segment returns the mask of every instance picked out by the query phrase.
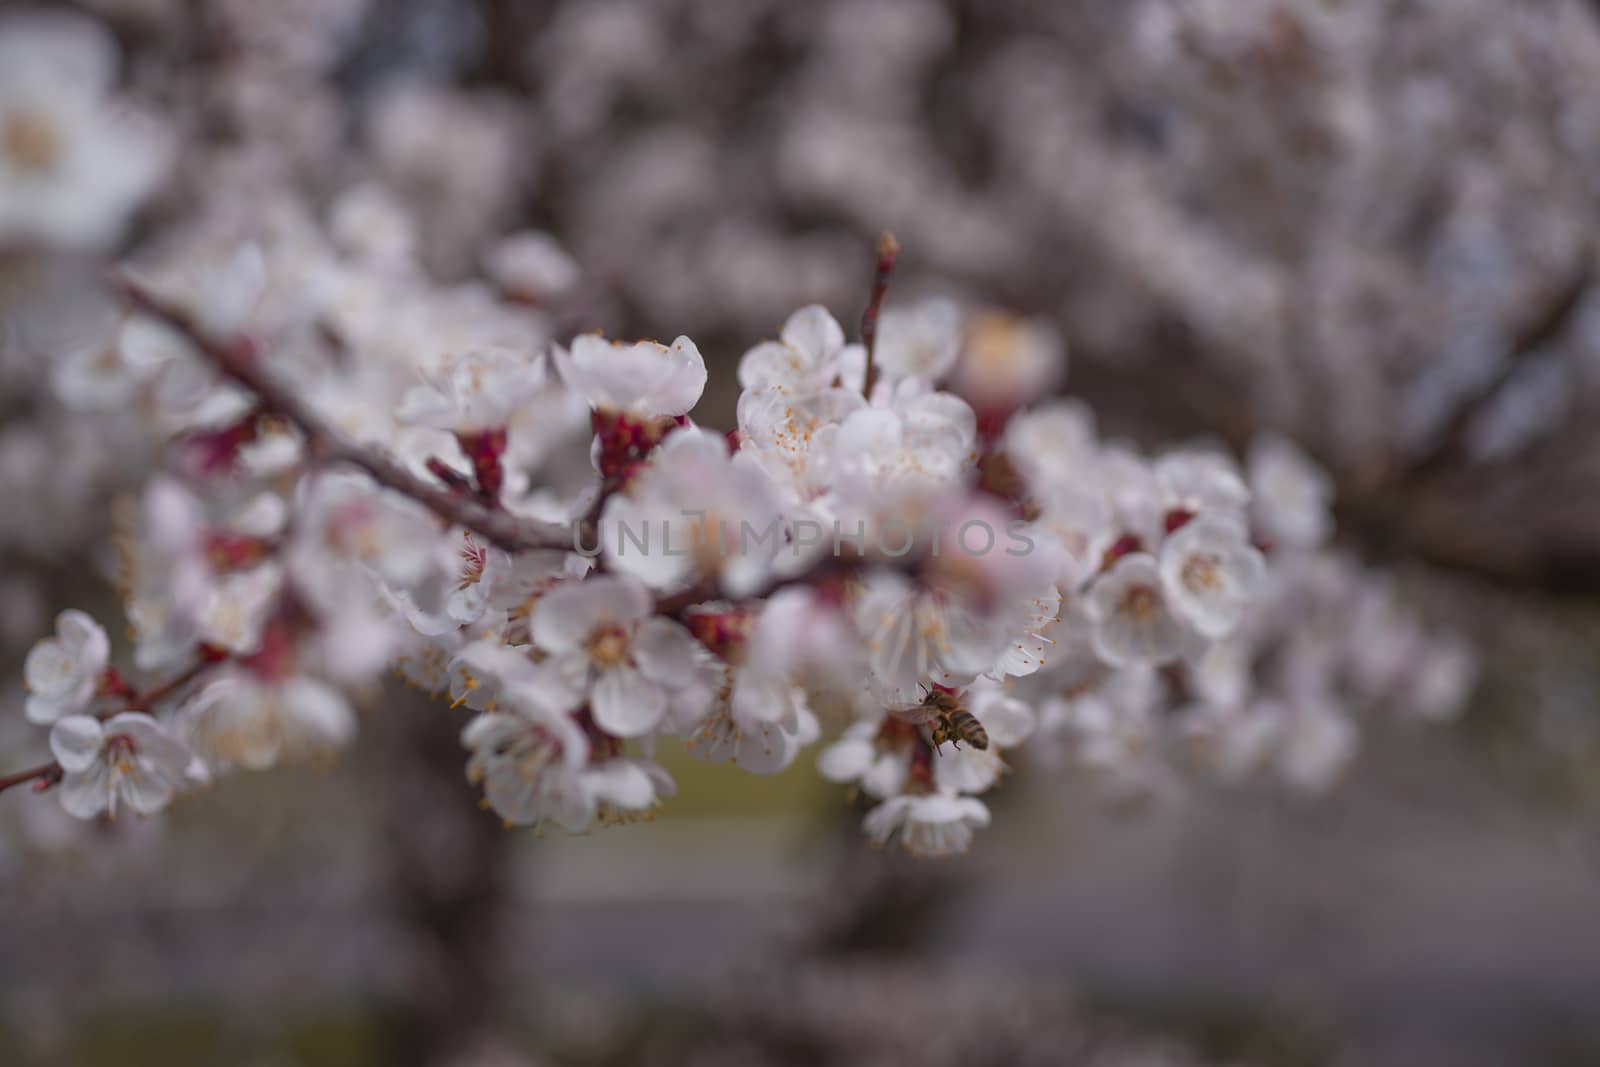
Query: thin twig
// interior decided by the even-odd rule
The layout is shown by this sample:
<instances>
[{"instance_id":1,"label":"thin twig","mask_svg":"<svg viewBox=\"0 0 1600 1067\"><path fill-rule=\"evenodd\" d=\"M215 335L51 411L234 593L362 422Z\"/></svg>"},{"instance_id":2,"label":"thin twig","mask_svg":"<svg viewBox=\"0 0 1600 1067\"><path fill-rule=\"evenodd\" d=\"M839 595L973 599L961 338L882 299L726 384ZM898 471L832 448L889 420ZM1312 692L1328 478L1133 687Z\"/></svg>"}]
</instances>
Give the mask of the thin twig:
<instances>
[{"instance_id":1,"label":"thin twig","mask_svg":"<svg viewBox=\"0 0 1600 1067\"><path fill-rule=\"evenodd\" d=\"M167 681L159 683L144 691L135 695L128 700L129 709L148 711L156 703L174 694L180 689L196 679L208 669L224 660L208 656L203 656L187 669Z\"/></svg>"},{"instance_id":2,"label":"thin twig","mask_svg":"<svg viewBox=\"0 0 1600 1067\"><path fill-rule=\"evenodd\" d=\"M51 762L1 778L0 779L0 793L17 786L30 782L53 783L53 779L57 779L61 771L59 764L52 760Z\"/></svg>"},{"instance_id":3,"label":"thin twig","mask_svg":"<svg viewBox=\"0 0 1600 1067\"><path fill-rule=\"evenodd\" d=\"M417 477L384 454L348 442L321 419L300 397L265 371L258 346L246 335L223 339L210 336L186 309L122 275L111 280L115 290L133 307L171 327L192 344L201 355L227 377L256 395L263 410L293 424L304 435L308 452L324 461L342 463L359 468L381 485L413 499L445 521L475 532L496 546L510 552L571 547L565 531L517 517Z\"/></svg>"},{"instance_id":4,"label":"thin twig","mask_svg":"<svg viewBox=\"0 0 1600 1067\"><path fill-rule=\"evenodd\" d=\"M866 355L864 394L870 397L876 378L875 349L878 321L900 249L899 244L891 232L884 230L877 243L877 256L873 286L869 303L863 314L861 325L861 336Z\"/></svg>"}]
</instances>

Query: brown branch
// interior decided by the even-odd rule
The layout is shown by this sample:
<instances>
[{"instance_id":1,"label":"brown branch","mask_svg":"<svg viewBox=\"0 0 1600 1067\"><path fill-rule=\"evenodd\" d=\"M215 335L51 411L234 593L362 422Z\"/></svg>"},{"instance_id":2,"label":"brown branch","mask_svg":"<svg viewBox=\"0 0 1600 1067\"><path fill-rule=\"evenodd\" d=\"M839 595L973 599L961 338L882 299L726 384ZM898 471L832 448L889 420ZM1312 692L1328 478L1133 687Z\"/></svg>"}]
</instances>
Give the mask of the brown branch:
<instances>
[{"instance_id":1,"label":"brown branch","mask_svg":"<svg viewBox=\"0 0 1600 1067\"><path fill-rule=\"evenodd\" d=\"M557 527L525 520L419 478L387 456L345 440L291 390L266 373L258 346L247 335L224 339L210 336L185 308L158 295L132 279L120 275L112 279L113 287L129 305L174 329L226 377L256 395L263 410L293 424L304 435L308 452L324 461L348 464L361 470L380 485L411 498L450 524L462 526L508 552L570 547L570 539Z\"/></svg>"},{"instance_id":2,"label":"brown branch","mask_svg":"<svg viewBox=\"0 0 1600 1067\"><path fill-rule=\"evenodd\" d=\"M196 679L211 667L226 660L204 655L200 659L179 674L129 698L127 702L129 709L148 711L153 704L174 694L183 687Z\"/></svg>"},{"instance_id":3,"label":"brown branch","mask_svg":"<svg viewBox=\"0 0 1600 1067\"><path fill-rule=\"evenodd\" d=\"M875 275L869 303L863 314L861 325L861 336L866 354L864 386L864 394L870 397L876 379L875 350L878 321L901 246L890 231L884 230L877 243Z\"/></svg>"},{"instance_id":4,"label":"brown branch","mask_svg":"<svg viewBox=\"0 0 1600 1067\"><path fill-rule=\"evenodd\" d=\"M35 791L41 791L60 780L61 769L58 763L52 760L48 763L4 777L0 777L0 793L16 786L35 781Z\"/></svg>"},{"instance_id":5,"label":"brown branch","mask_svg":"<svg viewBox=\"0 0 1600 1067\"><path fill-rule=\"evenodd\" d=\"M785 577L772 577L758 589L738 599L738 603L748 603L767 598L783 589L798 586L821 586L836 581L845 581L870 568L900 572L918 581L926 575L928 556L921 552L912 552L896 557L865 556L853 551L847 554L833 554L824 556L803 572ZM707 602L728 599L721 589L716 576L712 576L676 593L657 599L655 612L682 621L691 608Z\"/></svg>"}]
</instances>

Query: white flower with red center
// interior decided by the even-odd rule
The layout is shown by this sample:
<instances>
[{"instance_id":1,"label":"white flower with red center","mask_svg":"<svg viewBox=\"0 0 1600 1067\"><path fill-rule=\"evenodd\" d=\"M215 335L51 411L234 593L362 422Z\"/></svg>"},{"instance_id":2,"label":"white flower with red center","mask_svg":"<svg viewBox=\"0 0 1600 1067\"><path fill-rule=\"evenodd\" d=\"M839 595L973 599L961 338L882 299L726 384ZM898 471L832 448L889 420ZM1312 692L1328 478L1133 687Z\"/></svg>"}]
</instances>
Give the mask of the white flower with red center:
<instances>
[{"instance_id":1,"label":"white flower with red center","mask_svg":"<svg viewBox=\"0 0 1600 1067\"><path fill-rule=\"evenodd\" d=\"M88 715L71 715L56 721L50 733L50 748L63 773L58 789L63 808L73 816L86 819L105 812L114 817L121 805L145 815L164 809L182 783L193 757L187 748L152 717L141 712L123 712L103 722Z\"/></svg>"},{"instance_id":2,"label":"white flower with red center","mask_svg":"<svg viewBox=\"0 0 1600 1067\"><path fill-rule=\"evenodd\" d=\"M470 752L467 770L468 780L483 787L486 802L507 824L538 828L550 821L573 833L583 832L596 823L623 822L646 815L676 789L668 772L652 762L616 757L592 760L593 749L583 729L568 716L551 709L532 694L523 693L507 710L484 713L474 718L462 732L462 743Z\"/></svg>"},{"instance_id":3,"label":"white flower with red center","mask_svg":"<svg viewBox=\"0 0 1600 1067\"><path fill-rule=\"evenodd\" d=\"M1164 664L1178 658L1184 646L1185 626L1173 612L1166 595L1160 566L1155 558L1146 553L1132 553L1123 557L1107 572L1098 577L1089 588L1084 603L1085 612L1093 627L1093 641L1097 654L1114 666L1141 664Z\"/></svg>"},{"instance_id":4,"label":"white flower with red center","mask_svg":"<svg viewBox=\"0 0 1600 1067\"><path fill-rule=\"evenodd\" d=\"M704 665L703 679L715 692L709 712L696 721L677 727L692 753L714 762L736 761L742 769L759 774L775 773L790 766L800 749L816 740L820 730L804 689L796 683L791 670L803 664L807 649L779 649L774 647L774 629L801 620L793 611L755 617L744 609L712 605L690 615L689 625L702 646ZM805 634L788 631L789 639L805 641Z\"/></svg>"},{"instance_id":5,"label":"white flower with red center","mask_svg":"<svg viewBox=\"0 0 1600 1067\"><path fill-rule=\"evenodd\" d=\"M974 469L976 428L973 410L954 394L927 391L925 384L910 379L897 388L885 404L856 411L845 418L834 437L831 466L837 495L845 505L875 513L908 499L947 491L962 484Z\"/></svg>"},{"instance_id":6,"label":"white flower with red center","mask_svg":"<svg viewBox=\"0 0 1600 1067\"><path fill-rule=\"evenodd\" d=\"M973 599L970 590L920 584L893 572L877 571L866 578L852 607L852 616L865 647L874 692L888 703L914 702L928 685L961 686L984 674L993 678L1031 674L1042 666L1053 639L1046 634L1059 612L1060 594L1049 584L1036 594L985 600Z\"/></svg>"},{"instance_id":7,"label":"white flower with red center","mask_svg":"<svg viewBox=\"0 0 1600 1067\"><path fill-rule=\"evenodd\" d=\"M1211 639L1222 638L1237 627L1266 578L1265 557L1248 542L1245 528L1232 518L1203 513L1174 532L1161 547L1159 567L1163 588L1173 609L1202 635Z\"/></svg>"},{"instance_id":8,"label":"white flower with red center","mask_svg":"<svg viewBox=\"0 0 1600 1067\"><path fill-rule=\"evenodd\" d=\"M696 694L696 641L680 623L650 614L654 605L646 588L630 578L603 575L559 586L541 598L532 615L532 642L576 689L587 692L596 725L619 738L649 735L661 725L672 705ZM703 714L703 708L679 710L690 715Z\"/></svg>"},{"instance_id":9,"label":"white flower with red center","mask_svg":"<svg viewBox=\"0 0 1600 1067\"><path fill-rule=\"evenodd\" d=\"M24 706L27 721L43 725L83 711L94 701L109 662L109 640L104 630L92 617L79 610L67 610L57 616L56 636L40 640L28 653L24 665L24 682L29 692Z\"/></svg>"},{"instance_id":10,"label":"white flower with red center","mask_svg":"<svg viewBox=\"0 0 1600 1067\"><path fill-rule=\"evenodd\" d=\"M450 661L447 674L448 693L453 705L463 705L478 711L493 710L509 693L536 694L540 703L561 711L575 710L583 700L584 692L574 689L542 652L530 645L506 645L487 639L466 643Z\"/></svg>"},{"instance_id":11,"label":"white flower with red center","mask_svg":"<svg viewBox=\"0 0 1600 1067\"><path fill-rule=\"evenodd\" d=\"M1287 439L1268 434L1259 436L1252 442L1248 456L1249 483L1252 494L1251 515L1258 529L1275 543L1304 548L1314 548L1324 543L1331 534L1333 523L1331 512L1332 484L1328 476Z\"/></svg>"},{"instance_id":12,"label":"white flower with red center","mask_svg":"<svg viewBox=\"0 0 1600 1067\"><path fill-rule=\"evenodd\" d=\"M949 374L961 353L962 335L962 315L959 307L949 299L935 298L923 301L911 307L894 307L885 309L880 316L874 350L875 369L884 381L894 381L906 378L918 378L934 384Z\"/></svg>"},{"instance_id":13,"label":"white flower with red center","mask_svg":"<svg viewBox=\"0 0 1600 1067\"><path fill-rule=\"evenodd\" d=\"M814 501L828 492L834 483L834 444L841 423L853 413L865 410L866 402L858 392L840 388L811 393L745 390L737 403L742 454L751 455L786 492L792 502Z\"/></svg>"},{"instance_id":14,"label":"white flower with red center","mask_svg":"<svg viewBox=\"0 0 1600 1067\"><path fill-rule=\"evenodd\" d=\"M504 709L477 715L461 733L462 744L471 751L467 768L468 780L483 786L488 804L508 823L536 826L548 818L574 833L586 828L594 816L594 803L582 781L582 772L589 759L589 743L582 730L569 716L550 706L535 692L524 692L525 699L508 700Z\"/></svg>"},{"instance_id":15,"label":"white flower with red center","mask_svg":"<svg viewBox=\"0 0 1600 1067\"><path fill-rule=\"evenodd\" d=\"M941 857L968 851L975 829L989 825L990 815L985 804L977 798L946 793L892 796L869 811L863 821L863 828L872 844L882 848L895 839L907 852L920 857Z\"/></svg>"},{"instance_id":16,"label":"white flower with red center","mask_svg":"<svg viewBox=\"0 0 1600 1067\"><path fill-rule=\"evenodd\" d=\"M181 712L185 736L192 748L214 766L234 765L250 769L268 768L282 760L304 760L346 745L355 736L355 715L343 693L328 683L300 673L271 678L247 669L231 669L220 672L187 701Z\"/></svg>"},{"instance_id":17,"label":"white flower with red center","mask_svg":"<svg viewBox=\"0 0 1600 1067\"><path fill-rule=\"evenodd\" d=\"M960 686L994 667L1012 637L1011 619L979 612L946 593L922 587L899 574L878 570L867 577L851 611L865 646L875 691L886 703L907 703L917 701L926 685Z\"/></svg>"},{"instance_id":18,"label":"white flower with red center","mask_svg":"<svg viewBox=\"0 0 1600 1067\"><path fill-rule=\"evenodd\" d=\"M552 354L566 384L584 396L592 407L644 419L683 416L698 402L707 382L706 366L698 349L689 338L680 336L669 346L654 341L612 342L590 333L575 338L569 350L557 346Z\"/></svg>"},{"instance_id":19,"label":"white flower with red center","mask_svg":"<svg viewBox=\"0 0 1600 1067\"><path fill-rule=\"evenodd\" d=\"M712 762L734 761L742 769L753 774L775 774L789 767L802 749L820 737L820 725L809 707L804 690L783 678L749 666L733 669L729 692L688 733L687 747L695 754Z\"/></svg>"},{"instance_id":20,"label":"white flower with red center","mask_svg":"<svg viewBox=\"0 0 1600 1067\"><path fill-rule=\"evenodd\" d=\"M740 360L739 381L742 388L760 393L806 394L820 392L838 385L859 393L863 386L865 370L865 351L860 345L846 343L844 332L835 319L823 307L811 305L794 312L785 322L778 341L764 342L748 350Z\"/></svg>"},{"instance_id":21,"label":"white flower with red center","mask_svg":"<svg viewBox=\"0 0 1600 1067\"><path fill-rule=\"evenodd\" d=\"M748 456L730 455L724 436L689 426L670 433L624 490L609 497L601 518L599 536L605 561L611 571L628 574L659 590L673 589L701 576L716 577L731 595L748 595L765 580L783 539L780 498L770 476Z\"/></svg>"},{"instance_id":22,"label":"white flower with red center","mask_svg":"<svg viewBox=\"0 0 1600 1067\"><path fill-rule=\"evenodd\" d=\"M150 192L165 166L168 145L161 130L108 99L117 63L112 37L97 25L73 14L40 12L9 15L0 21L0 244L39 244L77 247L106 245L117 237L134 208Z\"/></svg>"},{"instance_id":23,"label":"white flower with red center","mask_svg":"<svg viewBox=\"0 0 1600 1067\"><path fill-rule=\"evenodd\" d=\"M545 361L508 349L485 348L469 350L446 357L436 371L424 372L424 383L405 392L395 416L401 421L470 436L505 427L515 412L546 384Z\"/></svg>"}]
</instances>

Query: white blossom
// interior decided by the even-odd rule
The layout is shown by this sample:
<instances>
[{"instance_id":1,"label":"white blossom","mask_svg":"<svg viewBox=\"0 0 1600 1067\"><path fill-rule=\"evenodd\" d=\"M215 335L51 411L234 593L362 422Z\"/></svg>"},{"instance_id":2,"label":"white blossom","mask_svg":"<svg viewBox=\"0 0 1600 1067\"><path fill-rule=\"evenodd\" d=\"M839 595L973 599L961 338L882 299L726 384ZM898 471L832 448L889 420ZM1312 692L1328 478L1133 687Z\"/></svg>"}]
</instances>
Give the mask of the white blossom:
<instances>
[{"instance_id":1,"label":"white blossom","mask_svg":"<svg viewBox=\"0 0 1600 1067\"><path fill-rule=\"evenodd\" d=\"M763 468L746 456L730 455L723 436L691 426L671 432L657 449L650 463L620 492L611 496L602 514L599 535L605 563L611 570L632 575L657 590L669 590L700 576L718 577L729 594L745 595L757 588L766 576L782 544L781 505L778 490Z\"/></svg>"},{"instance_id":2,"label":"white blossom","mask_svg":"<svg viewBox=\"0 0 1600 1067\"><path fill-rule=\"evenodd\" d=\"M436 371L425 374L425 383L407 391L396 413L398 420L461 433L476 433L505 426L514 413L545 384L543 360L532 360L517 352L501 349L474 349L447 358Z\"/></svg>"},{"instance_id":3,"label":"white blossom","mask_svg":"<svg viewBox=\"0 0 1600 1067\"><path fill-rule=\"evenodd\" d=\"M1265 578L1266 562L1261 553L1249 543L1244 528L1235 521L1208 514L1195 518L1171 535L1162 546L1159 565L1165 595L1177 613L1206 638L1224 637L1238 625Z\"/></svg>"},{"instance_id":4,"label":"white blossom","mask_svg":"<svg viewBox=\"0 0 1600 1067\"><path fill-rule=\"evenodd\" d=\"M862 388L865 372L865 351L860 345L846 343L844 332L832 315L820 306L813 305L795 311L785 323L778 341L763 342L747 351L740 361L738 374L741 387L760 393L805 394L817 393L838 385L858 393Z\"/></svg>"},{"instance_id":5,"label":"white blossom","mask_svg":"<svg viewBox=\"0 0 1600 1067\"><path fill-rule=\"evenodd\" d=\"M581 729L564 715L540 706L535 699L517 701L514 710L489 712L475 717L462 732L462 744L471 751L467 769L469 781L482 785L487 804L509 824L538 828L550 821L572 833L584 832L597 822L623 821L646 814L676 789L667 771L652 762L622 758L590 761L591 749Z\"/></svg>"},{"instance_id":6,"label":"white blossom","mask_svg":"<svg viewBox=\"0 0 1600 1067\"><path fill-rule=\"evenodd\" d=\"M188 749L153 718L141 712L123 712L103 722L87 715L70 715L57 721L51 729L50 748L64 773L58 789L63 808L73 816L86 819L105 812L114 817L122 804L141 814L152 814L167 806L184 779L192 757Z\"/></svg>"},{"instance_id":7,"label":"white blossom","mask_svg":"<svg viewBox=\"0 0 1600 1067\"><path fill-rule=\"evenodd\" d=\"M24 663L24 680L29 692L25 705L25 717L32 723L45 724L86 710L93 700L109 662L109 640L104 630L92 617L81 611L68 609L57 616L56 636L39 641L29 652Z\"/></svg>"},{"instance_id":8,"label":"white blossom","mask_svg":"<svg viewBox=\"0 0 1600 1067\"><path fill-rule=\"evenodd\" d=\"M1155 558L1145 553L1132 553L1122 558L1090 587L1084 605L1092 625L1095 650L1114 667L1142 663L1159 665L1176 659L1182 650L1185 629L1173 612L1165 592L1160 568Z\"/></svg>"},{"instance_id":9,"label":"white blossom","mask_svg":"<svg viewBox=\"0 0 1600 1067\"><path fill-rule=\"evenodd\" d=\"M907 307L892 307L884 310L880 317L874 353L875 366L886 379L919 378L934 384L946 377L954 367L961 351L962 316L959 307L950 300L935 298Z\"/></svg>"},{"instance_id":10,"label":"white blossom","mask_svg":"<svg viewBox=\"0 0 1600 1067\"><path fill-rule=\"evenodd\" d=\"M690 339L681 335L669 346L654 341L612 342L594 334L584 334L573 340L570 350L556 346L553 357L565 382L588 400L593 407L645 418L686 415L698 401L707 382L707 371L701 353Z\"/></svg>"},{"instance_id":11,"label":"white blossom","mask_svg":"<svg viewBox=\"0 0 1600 1067\"><path fill-rule=\"evenodd\" d=\"M115 70L115 47L108 33L91 21L62 12L10 14L0 21L0 242L99 247L117 238L130 212L145 198L164 168L167 152L164 134L150 121L118 108L108 96Z\"/></svg>"},{"instance_id":12,"label":"white blossom","mask_svg":"<svg viewBox=\"0 0 1600 1067\"><path fill-rule=\"evenodd\" d=\"M558 298L574 289L581 277L580 267L551 235L535 231L526 231L505 237L491 248L484 260L485 270L493 280L509 293L519 298L536 302Z\"/></svg>"},{"instance_id":13,"label":"white blossom","mask_svg":"<svg viewBox=\"0 0 1600 1067\"><path fill-rule=\"evenodd\" d=\"M323 754L350 743L355 734L355 717L347 699L338 689L316 678L298 674L279 679L260 678L248 671L227 671L212 679L183 706L183 728L189 744L203 757L219 766L235 765L249 769L267 768L285 759L300 760Z\"/></svg>"},{"instance_id":14,"label":"white blossom","mask_svg":"<svg viewBox=\"0 0 1600 1067\"><path fill-rule=\"evenodd\" d=\"M941 793L894 796L882 802L864 817L863 827L870 841L881 848L894 839L909 853L922 857L940 857L968 851L975 829L987 826L990 820L988 808L977 798Z\"/></svg>"},{"instance_id":15,"label":"white blossom","mask_svg":"<svg viewBox=\"0 0 1600 1067\"><path fill-rule=\"evenodd\" d=\"M1286 438L1264 434L1251 443L1248 459L1249 482L1252 495L1252 519L1265 535L1276 543L1313 549L1326 541L1332 530L1331 502L1332 486L1327 474L1312 463Z\"/></svg>"},{"instance_id":16,"label":"white blossom","mask_svg":"<svg viewBox=\"0 0 1600 1067\"><path fill-rule=\"evenodd\" d=\"M532 641L576 688L588 693L597 725L620 738L651 734L662 722L674 702L693 698L695 641L681 624L651 614L651 598L643 586L623 577L603 576L561 586L544 596L532 614Z\"/></svg>"}]
</instances>

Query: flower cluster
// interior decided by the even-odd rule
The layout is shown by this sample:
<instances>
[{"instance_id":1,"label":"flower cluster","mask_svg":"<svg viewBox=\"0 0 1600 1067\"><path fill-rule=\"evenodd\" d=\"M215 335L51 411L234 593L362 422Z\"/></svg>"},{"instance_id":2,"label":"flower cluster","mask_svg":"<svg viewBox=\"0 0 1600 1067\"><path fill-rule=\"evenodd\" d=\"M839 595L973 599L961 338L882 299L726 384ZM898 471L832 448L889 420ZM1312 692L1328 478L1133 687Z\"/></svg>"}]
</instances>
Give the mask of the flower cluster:
<instances>
[{"instance_id":1,"label":"flower cluster","mask_svg":"<svg viewBox=\"0 0 1600 1067\"><path fill-rule=\"evenodd\" d=\"M1325 786L1354 746L1348 698L1404 700L1435 718L1460 703L1471 661L1379 602L1339 596L1326 478L1284 439L1258 439L1244 464L1207 443L1153 455L1102 437L1084 406L1050 397L1064 381L1065 350L1046 324L939 300L882 309L895 245L887 240L860 344L820 305L801 308L738 362L737 429L721 433L692 419L709 377L695 343L560 337L542 298L579 286L578 269L546 235L518 234L488 252L482 280L439 286L421 267L413 221L379 185L354 185L322 217L291 198L246 219L202 217L120 274L125 314L109 336L60 354L54 381L69 406L136 411L168 456L118 538L133 684L116 668L104 628L72 610L26 660L27 720L49 727L53 763L4 781L57 790L72 815L161 810L177 794L231 772L321 755L351 742L358 722L351 694L392 669L462 709L466 774L508 824L577 830L650 816L675 788L655 753L671 737L705 760L772 775L807 757L868 804L866 835L926 856L962 851L990 815L982 799L1028 742L1127 778L1193 765L1232 779L1270 768L1295 785ZM1360 614L1415 638L1401 659L1375 664L1328 637ZM1282 617L1313 603L1333 605L1315 627L1286 625ZM98 195L119 223L132 201L116 189ZM31 125L0 144L39 155ZM0 107L34 99L0 79ZM85 102L79 124L101 121Z\"/></svg>"}]
</instances>

